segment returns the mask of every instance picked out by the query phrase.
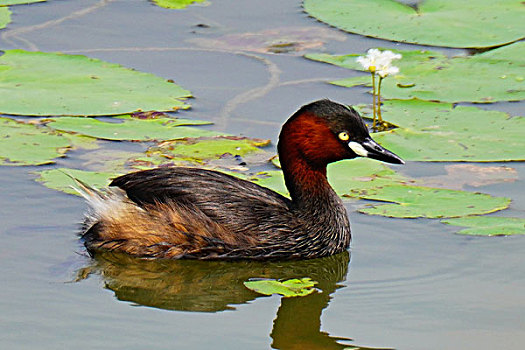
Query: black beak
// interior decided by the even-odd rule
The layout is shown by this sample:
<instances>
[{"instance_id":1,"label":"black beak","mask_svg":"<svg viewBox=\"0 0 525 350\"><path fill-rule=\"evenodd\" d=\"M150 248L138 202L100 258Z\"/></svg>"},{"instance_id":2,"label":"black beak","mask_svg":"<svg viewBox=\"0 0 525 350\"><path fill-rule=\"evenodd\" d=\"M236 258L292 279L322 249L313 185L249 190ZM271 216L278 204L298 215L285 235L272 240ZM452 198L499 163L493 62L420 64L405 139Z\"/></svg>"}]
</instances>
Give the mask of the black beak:
<instances>
[{"instance_id":1,"label":"black beak","mask_svg":"<svg viewBox=\"0 0 525 350\"><path fill-rule=\"evenodd\" d=\"M381 146L373 140L371 138L367 138L366 140L360 143L366 152L367 152L366 157L382 161L387 163L398 164L404 164L404 161L400 157L386 149Z\"/></svg>"}]
</instances>

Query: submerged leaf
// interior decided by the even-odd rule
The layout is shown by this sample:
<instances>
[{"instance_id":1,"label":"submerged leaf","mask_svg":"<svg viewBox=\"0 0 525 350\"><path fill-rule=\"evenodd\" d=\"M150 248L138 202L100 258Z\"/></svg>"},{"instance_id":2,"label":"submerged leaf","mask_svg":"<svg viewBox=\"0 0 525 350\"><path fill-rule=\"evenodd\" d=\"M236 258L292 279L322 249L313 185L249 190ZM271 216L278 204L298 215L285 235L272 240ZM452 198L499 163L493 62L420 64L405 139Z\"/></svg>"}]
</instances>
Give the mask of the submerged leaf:
<instances>
[{"instance_id":1,"label":"submerged leaf","mask_svg":"<svg viewBox=\"0 0 525 350\"><path fill-rule=\"evenodd\" d=\"M67 138L46 128L28 124L20 123L8 118L0 118L0 165L37 165L53 163L55 158L62 157L71 146L71 141Z\"/></svg>"},{"instance_id":2,"label":"submerged leaf","mask_svg":"<svg viewBox=\"0 0 525 350\"><path fill-rule=\"evenodd\" d=\"M326 41L331 40L344 41L346 36L331 29L304 27L281 27L252 33L230 34L222 37L211 39L201 38L190 40L198 45L206 47L233 50L241 50L258 52L263 53L295 53L303 50L322 47Z\"/></svg>"},{"instance_id":3,"label":"submerged leaf","mask_svg":"<svg viewBox=\"0 0 525 350\"><path fill-rule=\"evenodd\" d=\"M450 225L470 227L456 232L459 234L469 235L492 236L515 235L525 235L525 219L521 218L486 216L470 216L468 217L442 220L442 222Z\"/></svg>"},{"instance_id":4,"label":"submerged leaf","mask_svg":"<svg viewBox=\"0 0 525 350\"><path fill-rule=\"evenodd\" d=\"M465 101L483 103L502 101L517 101L525 98L524 77L523 66L525 62L522 54L525 49L525 42L520 42L473 56L460 56L450 58L436 51L424 51L392 50L403 55L402 59L395 62L400 69L401 73L383 81L381 92L382 97L388 99L417 99L447 102L461 102ZM323 54L311 54L304 56L310 59L328 63L354 70L363 70L356 60L357 54L338 56ZM330 82L337 85L348 87L371 84L370 76L366 75Z\"/></svg>"},{"instance_id":5,"label":"submerged leaf","mask_svg":"<svg viewBox=\"0 0 525 350\"><path fill-rule=\"evenodd\" d=\"M159 77L125 68L119 65L78 55L68 55L57 53L32 52L20 50L7 50L0 58L0 96L0 113L19 115L44 116L55 115L115 115L147 110L168 111L190 107L182 101L191 95L188 91Z\"/></svg>"},{"instance_id":6,"label":"submerged leaf","mask_svg":"<svg viewBox=\"0 0 525 350\"><path fill-rule=\"evenodd\" d=\"M479 187L498 183L518 181L518 173L516 169L506 166L483 166L472 164L463 164L456 164L446 165L445 169L448 174L435 176L427 176L419 179L419 181L428 186L455 189L461 189L465 186Z\"/></svg>"},{"instance_id":7,"label":"submerged leaf","mask_svg":"<svg viewBox=\"0 0 525 350\"><path fill-rule=\"evenodd\" d=\"M300 279L291 279L282 281L272 280L256 280L244 282L244 285L249 289L261 294L268 295L279 294L285 297L290 297L305 296L311 294L317 289L313 288L317 283L309 278L302 278Z\"/></svg>"},{"instance_id":8,"label":"submerged leaf","mask_svg":"<svg viewBox=\"0 0 525 350\"><path fill-rule=\"evenodd\" d=\"M304 0L304 8L312 16L323 22L349 32L390 40L436 46L458 47L462 48L489 47L497 46L522 39L525 32L525 12L522 0L507 0L503 1L481 0L458 1L454 0L427 0L420 2L415 6L410 6L394 0Z\"/></svg>"},{"instance_id":9,"label":"submerged leaf","mask_svg":"<svg viewBox=\"0 0 525 350\"><path fill-rule=\"evenodd\" d=\"M214 136L218 134L217 132L186 126L187 125L196 125L209 124L208 122L166 118L150 119L142 119L132 118L128 116L121 116L118 118L112 118L107 121L101 121L96 119L90 118L66 117L54 118L46 124L52 128L58 130L76 133L101 139L112 140L131 140L136 141L167 140L208 136Z\"/></svg>"}]
</instances>

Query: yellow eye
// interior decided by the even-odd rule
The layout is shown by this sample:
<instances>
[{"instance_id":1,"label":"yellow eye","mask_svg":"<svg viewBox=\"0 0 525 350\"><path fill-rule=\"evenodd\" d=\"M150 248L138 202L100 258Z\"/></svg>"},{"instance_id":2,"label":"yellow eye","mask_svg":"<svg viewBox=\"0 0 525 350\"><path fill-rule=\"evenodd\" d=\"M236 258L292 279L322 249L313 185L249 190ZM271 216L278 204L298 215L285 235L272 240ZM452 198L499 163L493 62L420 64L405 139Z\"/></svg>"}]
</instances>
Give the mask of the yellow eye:
<instances>
[{"instance_id":1,"label":"yellow eye","mask_svg":"<svg viewBox=\"0 0 525 350\"><path fill-rule=\"evenodd\" d=\"M338 134L339 139L343 141L348 141L349 139L349 137L348 133L344 132L342 132Z\"/></svg>"}]
</instances>

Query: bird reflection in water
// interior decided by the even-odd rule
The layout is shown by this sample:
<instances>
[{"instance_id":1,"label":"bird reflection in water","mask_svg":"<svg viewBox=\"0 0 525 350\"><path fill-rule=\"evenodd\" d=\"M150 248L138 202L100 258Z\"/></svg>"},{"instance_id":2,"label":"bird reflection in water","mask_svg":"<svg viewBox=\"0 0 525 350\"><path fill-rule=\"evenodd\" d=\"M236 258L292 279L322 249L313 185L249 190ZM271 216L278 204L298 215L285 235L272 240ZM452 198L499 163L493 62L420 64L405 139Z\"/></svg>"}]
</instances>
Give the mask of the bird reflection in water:
<instances>
[{"instance_id":1,"label":"bird reflection in water","mask_svg":"<svg viewBox=\"0 0 525 350\"><path fill-rule=\"evenodd\" d=\"M93 274L101 275L106 288L112 290L119 300L156 308L171 310L205 312L214 312L235 309L234 305L243 304L262 296L246 288L242 283L252 278L261 278L284 279L308 277L318 282L316 286L320 291L303 297L281 298L281 304L274 321L271 336L273 349L371 349L348 344L352 339L333 337L321 330L321 313L327 306L336 289L343 287L341 283L346 279L350 258L347 251L330 257L307 260L277 262L237 261L151 260L135 258L126 254L110 252L95 254L91 265L78 271L78 280L84 279Z\"/></svg>"}]
</instances>

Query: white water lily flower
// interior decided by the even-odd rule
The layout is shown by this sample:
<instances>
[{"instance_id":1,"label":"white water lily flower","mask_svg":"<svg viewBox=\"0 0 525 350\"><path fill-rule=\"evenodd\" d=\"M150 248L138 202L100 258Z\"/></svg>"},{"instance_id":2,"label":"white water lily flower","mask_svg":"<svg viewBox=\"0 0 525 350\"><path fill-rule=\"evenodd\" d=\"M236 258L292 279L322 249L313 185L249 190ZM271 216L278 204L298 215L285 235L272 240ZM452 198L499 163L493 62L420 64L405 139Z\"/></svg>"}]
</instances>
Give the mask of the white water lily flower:
<instances>
[{"instance_id":1,"label":"white water lily flower","mask_svg":"<svg viewBox=\"0 0 525 350\"><path fill-rule=\"evenodd\" d=\"M372 72L374 72L375 71L378 59L380 59L381 55L381 51L377 49L369 49L366 56L360 56L355 60L360 64L361 64L363 68Z\"/></svg>"},{"instance_id":2,"label":"white water lily flower","mask_svg":"<svg viewBox=\"0 0 525 350\"><path fill-rule=\"evenodd\" d=\"M373 73L377 72L381 72L380 76L385 77L388 75L399 73L399 69L390 65L394 59L400 59L402 56L399 54L393 53L392 51L388 50L382 52L377 49L369 49L366 56L361 56L356 59L357 62L362 65L363 68Z\"/></svg>"},{"instance_id":3,"label":"white water lily flower","mask_svg":"<svg viewBox=\"0 0 525 350\"><path fill-rule=\"evenodd\" d=\"M381 59L384 60L389 63L396 59L401 59L402 57L402 55L401 54L393 53L392 51L388 50L381 52Z\"/></svg>"},{"instance_id":4,"label":"white water lily flower","mask_svg":"<svg viewBox=\"0 0 525 350\"><path fill-rule=\"evenodd\" d=\"M389 75L394 75L398 73L399 73L399 68L395 66L389 65L385 66L381 66L376 72L381 78L384 78Z\"/></svg>"}]
</instances>

